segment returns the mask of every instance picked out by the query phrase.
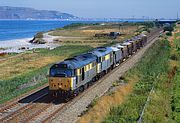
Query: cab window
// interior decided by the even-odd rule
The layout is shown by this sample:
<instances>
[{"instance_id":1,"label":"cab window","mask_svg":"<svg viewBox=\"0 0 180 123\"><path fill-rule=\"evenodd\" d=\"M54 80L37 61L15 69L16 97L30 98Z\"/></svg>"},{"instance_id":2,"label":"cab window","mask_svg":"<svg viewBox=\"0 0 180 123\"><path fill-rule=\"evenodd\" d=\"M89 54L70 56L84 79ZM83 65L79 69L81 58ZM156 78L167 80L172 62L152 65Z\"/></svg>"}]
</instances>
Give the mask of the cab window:
<instances>
[{"instance_id":1,"label":"cab window","mask_svg":"<svg viewBox=\"0 0 180 123\"><path fill-rule=\"evenodd\" d=\"M51 69L50 70L50 76L53 77L69 77L74 76L74 70L67 69L53 68Z\"/></svg>"}]
</instances>

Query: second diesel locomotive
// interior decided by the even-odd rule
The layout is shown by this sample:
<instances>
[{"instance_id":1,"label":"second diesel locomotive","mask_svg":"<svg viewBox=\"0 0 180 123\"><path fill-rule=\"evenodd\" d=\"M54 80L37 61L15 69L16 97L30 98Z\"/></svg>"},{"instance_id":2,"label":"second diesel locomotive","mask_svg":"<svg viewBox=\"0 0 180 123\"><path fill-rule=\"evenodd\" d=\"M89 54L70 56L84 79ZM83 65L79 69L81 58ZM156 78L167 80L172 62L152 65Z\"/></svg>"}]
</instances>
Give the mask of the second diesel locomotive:
<instances>
[{"instance_id":1,"label":"second diesel locomotive","mask_svg":"<svg viewBox=\"0 0 180 123\"><path fill-rule=\"evenodd\" d=\"M54 95L58 96L58 95L64 98L67 98L72 97L77 95L85 89L94 82L100 78L110 70L112 69L130 56L135 52L146 44L147 40L147 36L145 35L134 36L133 38L123 42L124 43L113 45L115 46L107 47L98 47L87 53L76 56L72 58L67 59L61 62L57 63L52 66L51 67L49 73L49 92Z\"/></svg>"}]
</instances>

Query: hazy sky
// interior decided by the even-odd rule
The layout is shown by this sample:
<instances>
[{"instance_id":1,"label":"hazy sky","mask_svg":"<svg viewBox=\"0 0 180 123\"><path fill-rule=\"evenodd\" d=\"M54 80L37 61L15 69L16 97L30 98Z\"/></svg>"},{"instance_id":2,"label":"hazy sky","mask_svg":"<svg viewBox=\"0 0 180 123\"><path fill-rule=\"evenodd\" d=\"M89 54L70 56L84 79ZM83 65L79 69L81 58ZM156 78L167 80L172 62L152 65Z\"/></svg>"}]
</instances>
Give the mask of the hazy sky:
<instances>
[{"instance_id":1,"label":"hazy sky","mask_svg":"<svg viewBox=\"0 0 180 123\"><path fill-rule=\"evenodd\" d=\"M180 0L0 0L0 6L5 6L26 7L30 7L38 9L55 10L61 11L62 12L66 12L74 15L80 17L100 18L111 17L119 18L132 17L141 17L143 16L153 18L151 17L158 18L162 18L160 17L169 18L175 18L177 17L177 13L178 11L180 16Z\"/></svg>"}]
</instances>

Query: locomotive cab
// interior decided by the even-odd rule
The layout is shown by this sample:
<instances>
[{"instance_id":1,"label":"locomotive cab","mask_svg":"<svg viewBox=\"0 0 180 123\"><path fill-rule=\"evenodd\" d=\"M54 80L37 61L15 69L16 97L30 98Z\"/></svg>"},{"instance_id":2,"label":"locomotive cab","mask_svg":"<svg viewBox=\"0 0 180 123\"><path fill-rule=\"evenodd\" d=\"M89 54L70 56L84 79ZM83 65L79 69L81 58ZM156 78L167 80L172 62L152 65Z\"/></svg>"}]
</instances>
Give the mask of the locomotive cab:
<instances>
[{"instance_id":1,"label":"locomotive cab","mask_svg":"<svg viewBox=\"0 0 180 123\"><path fill-rule=\"evenodd\" d=\"M57 92L61 94L66 93L70 93L73 88L75 88L76 78L75 74L76 74L74 69L73 69L69 66L67 65L69 64L63 64L59 63L61 64L56 64L51 67L49 73L49 87L50 93L55 93L58 89L59 91Z\"/></svg>"},{"instance_id":2,"label":"locomotive cab","mask_svg":"<svg viewBox=\"0 0 180 123\"><path fill-rule=\"evenodd\" d=\"M51 95L57 95L61 97L66 98L72 97L76 95L80 92L84 90L86 87L92 80L96 75L96 56L90 53L85 53L87 54L84 54L67 59L65 61L55 64L50 68L49 77L49 91Z\"/></svg>"}]
</instances>

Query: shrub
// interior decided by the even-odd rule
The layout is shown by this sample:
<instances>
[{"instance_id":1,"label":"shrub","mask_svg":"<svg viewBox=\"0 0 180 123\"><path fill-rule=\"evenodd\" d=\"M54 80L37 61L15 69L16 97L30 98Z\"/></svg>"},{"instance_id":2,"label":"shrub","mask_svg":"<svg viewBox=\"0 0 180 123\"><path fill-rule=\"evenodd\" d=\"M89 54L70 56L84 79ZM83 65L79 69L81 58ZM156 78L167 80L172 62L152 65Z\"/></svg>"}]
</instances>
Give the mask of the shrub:
<instances>
[{"instance_id":1,"label":"shrub","mask_svg":"<svg viewBox=\"0 0 180 123\"><path fill-rule=\"evenodd\" d=\"M43 38L43 32L39 32L33 37L38 38Z\"/></svg>"},{"instance_id":2,"label":"shrub","mask_svg":"<svg viewBox=\"0 0 180 123\"><path fill-rule=\"evenodd\" d=\"M172 32L174 30L173 26L169 25L168 26L164 26L163 30L164 28L164 32L167 31Z\"/></svg>"}]
</instances>

